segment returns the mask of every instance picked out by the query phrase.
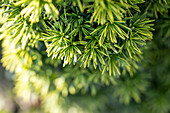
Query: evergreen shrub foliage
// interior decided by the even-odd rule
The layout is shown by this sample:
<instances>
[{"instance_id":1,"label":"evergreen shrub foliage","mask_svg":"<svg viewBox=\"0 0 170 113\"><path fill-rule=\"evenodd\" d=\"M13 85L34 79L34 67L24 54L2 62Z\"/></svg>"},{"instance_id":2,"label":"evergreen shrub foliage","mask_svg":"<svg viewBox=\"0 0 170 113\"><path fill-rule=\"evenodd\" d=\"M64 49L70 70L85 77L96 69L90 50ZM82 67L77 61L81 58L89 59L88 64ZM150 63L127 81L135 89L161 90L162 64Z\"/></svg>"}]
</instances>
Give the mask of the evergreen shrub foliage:
<instances>
[{"instance_id":1,"label":"evergreen shrub foliage","mask_svg":"<svg viewBox=\"0 0 170 113\"><path fill-rule=\"evenodd\" d=\"M28 100L33 96L37 99L41 99L44 111L52 113L56 112L61 113L73 112L75 110L78 112L113 112L124 113L123 109L129 109L128 112L132 110L136 113L168 113L170 104L166 98L170 99L170 92L168 80L170 80L168 68L170 63L166 61L161 69L156 67L159 62L158 58L164 57L169 61L167 56L162 52L161 48L168 48L164 50L169 51L170 24L168 12L170 5L170 0L81 0L1 0L0 19L1 28L0 29L0 40L2 40L3 54L2 62L4 67L12 73L14 73L15 88L14 89L16 95L23 97ZM161 84L163 86L159 89L153 83ZM168 75L160 77L161 72ZM118 103L117 107L111 106ZM158 91L163 90L162 93ZM139 103L136 105L132 104Z\"/></svg>"}]
</instances>

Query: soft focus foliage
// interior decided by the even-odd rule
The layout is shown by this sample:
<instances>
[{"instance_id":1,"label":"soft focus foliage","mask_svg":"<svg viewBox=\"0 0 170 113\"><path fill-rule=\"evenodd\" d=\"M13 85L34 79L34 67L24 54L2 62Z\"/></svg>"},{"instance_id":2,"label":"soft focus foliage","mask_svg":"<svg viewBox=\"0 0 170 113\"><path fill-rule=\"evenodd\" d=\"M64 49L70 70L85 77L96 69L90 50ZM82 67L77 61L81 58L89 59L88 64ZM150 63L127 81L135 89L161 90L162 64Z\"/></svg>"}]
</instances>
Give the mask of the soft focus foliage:
<instances>
[{"instance_id":1,"label":"soft focus foliage","mask_svg":"<svg viewBox=\"0 0 170 113\"><path fill-rule=\"evenodd\" d=\"M0 11L0 40L2 40L2 52L3 56L1 60L5 68L14 74L13 79L15 83L14 93L19 97L21 97L26 101L32 100L38 102L38 112L57 113L113 113L166 113L170 112L170 70L170 56L169 52L170 46L170 18L169 14L170 2L169 0L84 0L22 0L2 0L0 3L1 8Z\"/></svg>"}]
</instances>

